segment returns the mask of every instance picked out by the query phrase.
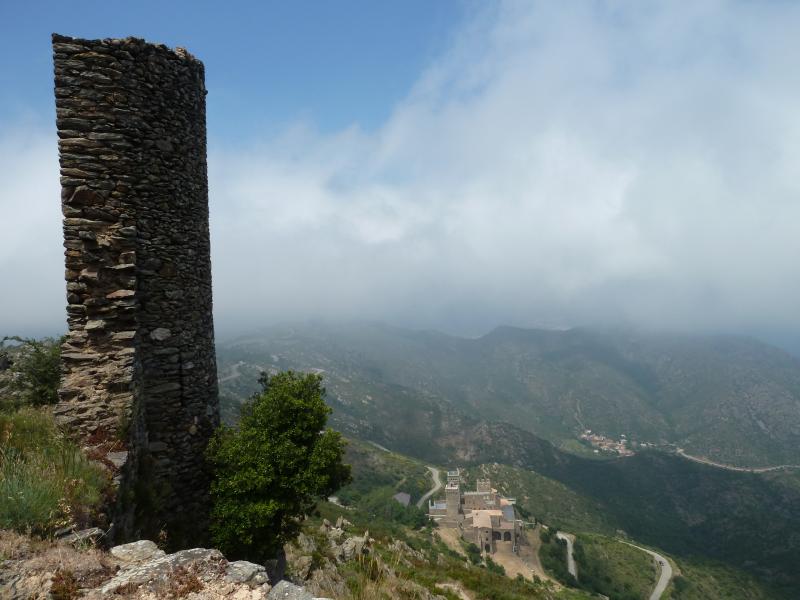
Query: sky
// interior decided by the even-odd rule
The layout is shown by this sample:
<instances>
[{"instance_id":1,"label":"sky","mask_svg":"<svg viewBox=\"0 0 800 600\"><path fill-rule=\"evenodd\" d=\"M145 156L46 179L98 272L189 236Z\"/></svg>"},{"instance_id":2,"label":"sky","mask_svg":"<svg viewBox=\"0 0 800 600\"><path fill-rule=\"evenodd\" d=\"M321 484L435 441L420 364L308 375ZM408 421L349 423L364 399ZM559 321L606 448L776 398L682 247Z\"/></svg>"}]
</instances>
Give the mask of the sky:
<instances>
[{"instance_id":1,"label":"sky","mask_svg":"<svg viewBox=\"0 0 800 600\"><path fill-rule=\"evenodd\" d=\"M64 331L65 312L50 32L93 38L135 36L188 49L206 64L212 254L216 330L224 335L278 322L322 318L363 318L474 335L500 324L543 327L628 326L686 331L758 334L765 338L800 339L800 179L797 174L800 155L800 4L792 2L651 1L483 2L421 0L401 2L173 2L0 3L0 158L4 188L0 201L0 333L31 335Z\"/></svg>"}]
</instances>

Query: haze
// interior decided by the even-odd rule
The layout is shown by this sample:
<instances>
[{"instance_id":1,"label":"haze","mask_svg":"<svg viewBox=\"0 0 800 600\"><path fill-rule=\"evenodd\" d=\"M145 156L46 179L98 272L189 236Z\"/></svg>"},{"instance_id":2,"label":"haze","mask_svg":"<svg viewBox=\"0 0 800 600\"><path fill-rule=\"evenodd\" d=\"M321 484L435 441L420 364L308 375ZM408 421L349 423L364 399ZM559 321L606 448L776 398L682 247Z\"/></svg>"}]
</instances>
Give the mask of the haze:
<instances>
[{"instance_id":1,"label":"haze","mask_svg":"<svg viewBox=\"0 0 800 600\"><path fill-rule=\"evenodd\" d=\"M397 66L401 89L338 105L336 118L315 118L326 97L298 97L296 90L270 86L271 71L256 69L233 88L213 89L211 58L200 39L178 40L206 62L209 73L209 158L216 329L223 334L281 321L315 318L365 318L472 333L503 323L527 326L628 325L671 329L795 335L800 331L800 279L796 262L800 252L800 182L798 174L800 74L795 63L800 53L800 6L790 3L510 2L483 9L481 3L447 4L443 26L408 34L428 50ZM58 333L66 328L56 139L49 79L30 106L9 108L12 91L3 92L0 139L4 189L0 197L0 334ZM232 94L254 114L273 96L282 107L293 97L298 105L267 126L247 128L214 105ZM234 52L241 39L226 27L222 42ZM45 25L67 34L86 34L50 21ZM35 46L49 57L49 38L40 35ZM285 70L299 69L291 54L281 57ZM93 22L96 37L118 34ZM429 16L423 4L414 5L421 23ZM373 49L365 46L358 52L366 62ZM366 75L358 90L369 89L371 78ZM128 32L148 38L148 29Z\"/></svg>"}]
</instances>

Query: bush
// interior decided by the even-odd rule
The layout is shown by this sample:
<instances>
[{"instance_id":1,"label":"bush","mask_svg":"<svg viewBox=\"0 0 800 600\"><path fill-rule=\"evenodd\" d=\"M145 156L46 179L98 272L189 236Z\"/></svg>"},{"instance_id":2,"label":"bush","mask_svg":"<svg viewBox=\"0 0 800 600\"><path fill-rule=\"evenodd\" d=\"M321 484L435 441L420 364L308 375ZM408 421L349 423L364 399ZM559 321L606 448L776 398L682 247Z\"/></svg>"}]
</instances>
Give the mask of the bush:
<instances>
[{"instance_id":1,"label":"bush","mask_svg":"<svg viewBox=\"0 0 800 600\"><path fill-rule=\"evenodd\" d=\"M0 342L0 350L4 356L3 363L11 374L9 388L16 398L15 405L26 404L37 406L55 404L58 400L57 392L60 380L60 347L62 340L46 338L39 340L15 337L5 337ZM18 342L12 359L7 349L3 347L7 340ZM9 398L3 399L8 402Z\"/></svg>"},{"instance_id":2,"label":"bush","mask_svg":"<svg viewBox=\"0 0 800 600\"><path fill-rule=\"evenodd\" d=\"M324 403L320 376L287 371L268 378L264 373L261 380L263 391L244 404L238 428L220 426L209 446L208 459L214 471L211 493L213 504L211 530L214 541L226 555L261 563L276 556L284 544L299 532L301 518L312 511L317 500L326 497L350 481L350 467L343 464L344 444L340 434L325 427L330 409Z\"/></svg>"},{"instance_id":3,"label":"bush","mask_svg":"<svg viewBox=\"0 0 800 600\"><path fill-rule=\"evenodd\" d=\"M491 556L486 556L486 563L488 570L494 573L505 576L506 574L505 568L501 565L492 560Z\"/></svg>"},{"instance_id":4,"label":"bush","mask_svg":"<svg viewBox=\"0 0 800 600\"><path fill-rule=\"evenodd\" d=\"M480 564L482 561L482 557L481 552L479 547L473 543L466 543L465 547L469 560L474 564Z\"/></svg>"}]
</instances>

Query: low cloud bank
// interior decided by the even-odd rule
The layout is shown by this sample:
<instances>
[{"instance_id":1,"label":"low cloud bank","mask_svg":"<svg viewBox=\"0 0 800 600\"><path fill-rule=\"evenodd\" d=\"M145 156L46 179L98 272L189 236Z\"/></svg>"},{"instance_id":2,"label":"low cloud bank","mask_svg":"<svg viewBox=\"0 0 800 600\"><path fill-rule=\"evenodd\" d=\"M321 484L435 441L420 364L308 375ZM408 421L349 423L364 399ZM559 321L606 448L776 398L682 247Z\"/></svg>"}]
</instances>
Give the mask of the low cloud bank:
<instances>
[{"instance_id":1,"label":"low cloud bank","mask_svg":"<svg viewBox=\"0 0 800 600\"><path fill-rule=\"evenodd\" d=\"M293 123L276 138L228 141L212 138L209 157L215 302L219 330L246 328L249 324L308 318L376 318L410 325L475 331L499 323L527 325L623 324L667 328L750 331L760 328L800 331L800 282L795 264L800 253L800 182L797 177L797 150L800 146L800 77L792 62L800 53L800 8L787 3L715 2L661 5L654 3L524 3L480 11L462 25L449 49L426 70L383 126L367 133L355 125L334 135L317 134L312 123ZM2 246L0 257L0 331L63 316L55 139L17 132L0 136L0 153L11 189L0 198Z\"/></svg>"}]
</instances>

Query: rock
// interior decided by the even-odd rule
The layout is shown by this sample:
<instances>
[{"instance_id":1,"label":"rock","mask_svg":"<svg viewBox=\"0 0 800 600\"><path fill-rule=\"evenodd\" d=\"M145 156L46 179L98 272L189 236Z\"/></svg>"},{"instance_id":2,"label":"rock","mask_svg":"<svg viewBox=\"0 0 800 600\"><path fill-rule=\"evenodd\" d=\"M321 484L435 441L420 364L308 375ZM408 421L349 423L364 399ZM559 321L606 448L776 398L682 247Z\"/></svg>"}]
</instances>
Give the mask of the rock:
<instances>
[{"instance_id":1,"label":"rock","mask_svg":"<svg viewBox=\"0 0 800 600\"><path fill-rule=\"evenodd\" d=\"M116 558L124 563L138 563L165 556L165 552L157 547L155 543L149 540L141 540L139 541L112 547L109 552Z\"/></svg>"},{"instance_id":2,"label":"rock","mask_svg":"<svg viewBox=\"0 0 800 600\"><path fill-rule=\"evenodd\" d=\"M65 535L61 539L65 542L72 544L87 542L95 543L105 536L105 532L101 529L97 527L92 527L94 528L85 529Z\"/></svg>"},{"instance_id":3,"label":"rock","mask_svg":"<svg viewBox=\"0 0 800 600\"><path fill-rule=\"evenodd\" d=\"M296 543L298 547L302 552L310 554L317 549L317 545L313 538L311 538L301 532L296 539Z\"/></svg>"},{"instance_id":4,"label":"rock","mask_svg":"<svg viewBox=\"0 0 800 600\"><path fill-rule=\"evenodd\" d=\"M89 320L85 326L85 331L90 332L95 332L104 330L106 327L106 321L102 320Z\"/></svg>"},{"instance_id":5,"label":"rock","mask_svg":"<svg viewBox=\"0 0 800 600\"><path fill-rule=\"evenodd\" d=\"M127 461L128 453L127 451L119 451L115 452L109 452L105 457L113 464L116 469L121 469Z\"/></svg>"},{"instance_id":6,"label":"rock","mask_svg":"<svg viewBox=\"0 0 800 600\"><path fill-rule=\"evenodd\" d=\"M294 574L298 579L303 580L307 579L309 575L313 561L312 556L300 556L295 562L293 566L293 570Z\"/></svg>"},{"instance_id":7,"label":"rock","mask_svg":"<svg viewBox=\"0 0 800 600\"><path fill-rule=\"evenodd\" d=\"M150 336L153 340L158 341L163 341L170 338L172 334L170 330L165 328L158 328L150 332Z\"/></svg>"},{"instance_id":8,"label":"rock","mask_svg":"<svg viewBox=\"0 0 800 600\"><path fill-rule=\"evenodd\" d=\"M231 583L249 583L253 585L262 585L267 583L267 574L264 566L241 560L229 563L226 569L225 576L225 580Z\"/></svg>"},{"instance_id":9,"label":"rock","mask_svg":"<svg viewBox=\"0 0 800 600\"><path fill-rule=\"evenodd\" d=\"M303 588L284 580L275 585L267 596L268 600L315 600L311 594Z\"/></svg>"},{"instance_id":10,"label":"rock","mask_svg":"<svg viewBox=\"0 0 800 600\"><path fill-rule=\"evenodd\" d=\"M365 546L368 544L368 538L351 537L346 539L343 543L341 547L342 554L345 561L349 561L358 556L369 553L369 549Z\"/></svg>"},{"instance_id":11,"label":"rock","mask_svg":"<svg viewBox=\"0 0 800 600\"><path fill-rule=\"evenodd\" d=\"M225 559L220 552L214 549L195 548L180 551L169 555L162 555L148 561L134 564L122 569L116 576L101 587L102 594L112 594L124 586L139 585L160 581L167 581L178 567L186 567L193 565L203 568L199 563L219 563Z\"/></svg>"}]
</instances>

